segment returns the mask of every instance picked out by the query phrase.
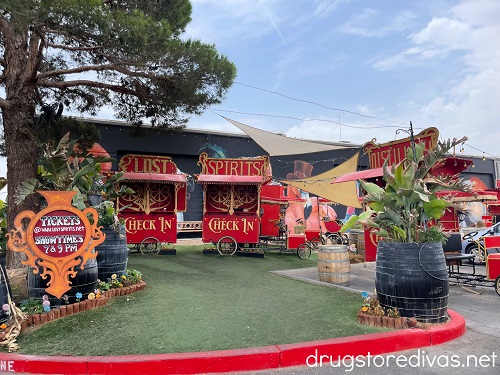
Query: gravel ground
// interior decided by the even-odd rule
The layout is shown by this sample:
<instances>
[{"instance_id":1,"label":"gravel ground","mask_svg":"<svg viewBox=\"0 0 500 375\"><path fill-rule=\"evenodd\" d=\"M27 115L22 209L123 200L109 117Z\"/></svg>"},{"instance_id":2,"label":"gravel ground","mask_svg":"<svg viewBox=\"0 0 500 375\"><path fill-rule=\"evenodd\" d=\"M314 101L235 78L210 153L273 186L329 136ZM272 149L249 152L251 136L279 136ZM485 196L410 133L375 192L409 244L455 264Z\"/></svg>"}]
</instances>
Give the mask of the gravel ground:
<instances>
[{"instance_id":1,"label":"gravel ground","mask_svg":"<svg viewBox=\"0 0 500 375\"><path fill-rule=\"evenodd\" d=\"M182 246L186 246L203 245L202 239L200 238L191 238L179 239L178 237L177 241L177 245Z\"/></svg>"}]
</instances>

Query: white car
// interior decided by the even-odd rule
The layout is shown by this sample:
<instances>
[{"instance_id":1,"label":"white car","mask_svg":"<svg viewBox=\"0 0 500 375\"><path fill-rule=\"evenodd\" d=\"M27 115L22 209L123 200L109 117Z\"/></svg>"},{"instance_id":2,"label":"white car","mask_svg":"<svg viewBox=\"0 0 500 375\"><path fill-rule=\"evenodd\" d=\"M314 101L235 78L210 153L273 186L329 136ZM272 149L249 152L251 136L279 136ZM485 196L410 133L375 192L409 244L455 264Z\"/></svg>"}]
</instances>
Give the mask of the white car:
<instances>
[{"instance_id":1,"label":"white car","mask_svg":"<svg viewBox=\"0 0 500 375\"><path fill-rule=\"evenodd\" d=\"M476 254L475 263L484 263L486 259L485 260L484 254L478 252L478 242L481 237L493 235L500 235L500 221L492 226L487 228L465 234L462 238L462 253L467 254ZM488 252L495 252L495 249L493 249ZM500 251L498 248L496 252Z\"/></svg>"}]
</instances>

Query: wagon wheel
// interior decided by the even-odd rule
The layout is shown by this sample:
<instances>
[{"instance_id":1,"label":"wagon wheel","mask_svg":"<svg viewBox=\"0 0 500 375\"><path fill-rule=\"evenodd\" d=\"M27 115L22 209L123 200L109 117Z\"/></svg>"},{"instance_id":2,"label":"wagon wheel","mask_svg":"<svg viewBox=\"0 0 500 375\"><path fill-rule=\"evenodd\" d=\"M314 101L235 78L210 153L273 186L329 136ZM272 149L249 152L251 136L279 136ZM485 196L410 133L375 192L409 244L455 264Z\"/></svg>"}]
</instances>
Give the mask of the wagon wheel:
<instances>
[{"instance_id":1,"label":"wagon wheel","mask_svg":"<svg viewBox=\"0 0 500 375\"><path fill-rule=\"evenodd\" d=\"M500 294L500 275L496 278L494 288L495 286L495 290L499 296Z\"/></svg>"},{"instance_id":2,"label":"wagon wheel","mask_svg":"<svg viewBox=\"0 0 500 375\"><path fill-rule=\"evenodd\" d=\"M255 190L252 186L247 185L243 185L238 188L237 193L237 197L240 202L244 204L249 204L254 202L256 197Z\"/></svg>"},{"instance_id":3,"label":"wagon wheel","mask_svg":"<svg viewBox=\"0 0 500 375\"><path fill-rule=\"evenodd\" d=\"M217 248L218 252L222 255L234 255L237 250L238 246L236 241L235 240L235 239L230 236L223 236L217 243Z\"/></svg>"},{"instance_id":4,"label":"wagon wheel","mask_svg":"<svg viewBox=\"0 0 500 375\"><path fill-rule=\"evenodd\" d=\"M305 243L301 244L300 244L297 249L297 253L298 257L302 259L306 259L310 257L311 253L311 247Z\"/></svg>"},{"instance_id":5,"label":"wagon wheel","mask_svg":"<svg viewBox=\"0 0 500 375\"><path fill-rule=\"evenodd\" d=\"M229 199L230 193L230 189L228 185L220 185L222 186L218 186L216 190L214 189L210 194L210 199L214 202L219 204L224 203Z\"/></svg>"},{"instance_id":6,"label":"wagon wheel","mask_svg":"<svg viewBox=\"0 0 500 375\"><path fill-rule=\"evenodd\" d=\"M326 245L324 237L315 237L310 241L310 245L314 251L319 249L319 245Z\"/></svg>"},{"instance_id":7,"label":"wagon wheel","mask_svg":"<svg viewBox=\"0 0 500 375\"><path fill-rule=\"evenodd\" d=\"M144 239L143 239L139 247L141 254L158 254L160 250L161 244L160 246L160 242L157 238L153 237L148 237Z\"/></svg>"},{"instance_id":8,"label":"wagon wheel","mask_svg":"<svg viewBox=\"0 0 500 375\"><path fill-rule=\"evenodd\" d=\"M170 203L171 199L171 194L170 189L166 188L164 184L152 184L150 188L150 201L151 201L155 203L159 202L167 204Z\"/></svg>"},{"instance_id":9,"label":"wagon wheel","mask_svg":"<svg viewBox=\"0 0 500 375\"><path fill-rule=\"evenodd\" d=\"M343 236L338 233L333 233L328 235L328 241L333 245L339 244L339 245L344 243L344 241Z\"/></svg>"}]
</instances>

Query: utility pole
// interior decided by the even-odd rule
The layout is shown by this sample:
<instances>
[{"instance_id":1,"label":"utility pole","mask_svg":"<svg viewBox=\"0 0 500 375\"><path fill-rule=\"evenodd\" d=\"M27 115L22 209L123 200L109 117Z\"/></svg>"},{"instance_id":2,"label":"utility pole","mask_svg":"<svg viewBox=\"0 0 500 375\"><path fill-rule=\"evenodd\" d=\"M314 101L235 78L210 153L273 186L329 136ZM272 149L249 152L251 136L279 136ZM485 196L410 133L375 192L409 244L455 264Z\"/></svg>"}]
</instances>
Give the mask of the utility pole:
<instances>
[{"instance_id":1,"label":"utility pole","mask_svg":"<svg viewBox=\"0 0 500 375\"><path fill-rule=\"evenodd\" d=\"M416 163L416 152L414 136L412 124L411 120L410 123L410 139L413 155L415 161Z\"/></svg>"}]
</instances>

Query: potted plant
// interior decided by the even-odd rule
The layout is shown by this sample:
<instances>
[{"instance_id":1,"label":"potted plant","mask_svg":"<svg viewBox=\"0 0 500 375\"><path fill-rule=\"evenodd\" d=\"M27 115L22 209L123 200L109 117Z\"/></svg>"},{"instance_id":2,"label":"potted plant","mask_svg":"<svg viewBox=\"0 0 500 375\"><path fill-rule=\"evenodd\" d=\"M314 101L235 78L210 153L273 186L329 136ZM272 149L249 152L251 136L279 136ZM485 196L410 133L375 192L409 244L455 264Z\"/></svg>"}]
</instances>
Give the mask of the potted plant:
<instances>
[{"instance_id":1,"label":"potted plant","mask_svg":"<svg viewBox=\"0 0 500 375\"><path fill-rule=\"evenodd\" d=\"M97 252L98 278L101 280L107 280L113 274L123 274L127 268L129 250L127 244L126 230L124 225L117 215L114 202L109 200L104 200L103 202L94 207L98 214L98 225L106 236L106 240L94 248Z\"/></svg>"},{"instance_id":2,"label":"potted plant","mask_svg":"<svg viewBox=\"0 0 500 375\"><path fill-rule=\"evenodd\" d=\"M448 290L449 292L448 274L442 247L447 237L438 221L450 205L446 199L438 198L436 192L452 190L466 190L459 177L438 172L450 149L466 140L465 136L463 139L443 142L439 142L433 150L425 150L423 145L413 143L400 163L390 166L385 161L383 180L386 186L380 186L374 183L359 181L366 194L362 199L369 208L359 216L353 215L340 230L345 231L359 222L378 236L376 268L376 290L378 299L384 308L397 308L402 317L415 317L419 322L434 323L447 321Z\"/></svg>"},{"instance_id":3,"label":"potted plant","mask_svg":"<svg viewBox=\"0 0 500 375\"><path fill-rule=\"evenodd\" d=\"M101 203L102 203L104 196L105 191L103 190L104 186L104 177L100 175L93 177L91 185L87 194L87 201L89 205L94 207Z\"/></svg>"},{"instance_id":4,"label":"potted plant","mask_svg":"<svg viewBox=\"0 0 500 375\"><path fill-rule=\"evenodd\" d=\"M60 191L77 191L72 200L72 205L81 210L87 207L87 197L89 193L96 192L110 199L129 190L125 186L115 187L115 183L123 176L123 172L113 174L109 173L103 177L101 170L101 164L115 160L105 156L95 156L89 152L80 150L78 140L71 140L69 132L58 142L48 141L40 145L40 154L38 158L38 169L37 178L29 179L23 182L17 190L14 198L16 203L20 203L29 195L41 190ZM86 294L94 289L91 280L98 280L98 262L94 259L88 259L84 269L78 272L71 281L74 289L83 288ZM41 293L46 289L48 280L42 279L39 273L34 273L29 270L28 275L28 287L30 296L37 298L41 297ZM39 204L45 205L43 198Z\"/></svg>"},{"instance_id":5,"label":"potted plant","mask_svg":"<svg viewBox=\"0 0 500 375\"><path fill-rule=\"evenodd\" d=\"M40 150L40 154L38 158L38 165L37 178L28 179L22 183L16 191L15 198L15 203L21 203L27 196L40 190L59 191L64 191L73 190L78 192L73 198L72 205L82 210L86 207L85 203L87 195L92 188L92 184L101 174L101 163L115 161L111 158L102 156L95 156L86 151L81 151L78 146L78 140L70 140L70 135L68 132L59 142L49 141L39 145Z\"/></svg>"}]
</instances>

